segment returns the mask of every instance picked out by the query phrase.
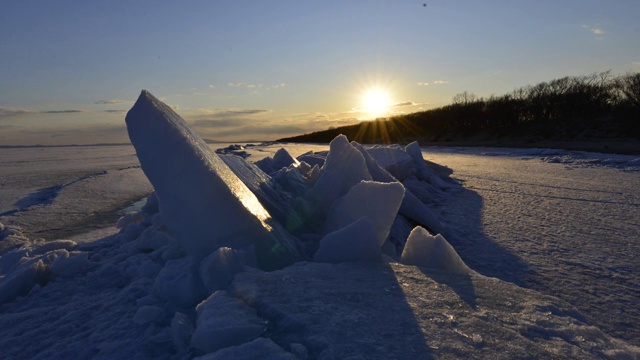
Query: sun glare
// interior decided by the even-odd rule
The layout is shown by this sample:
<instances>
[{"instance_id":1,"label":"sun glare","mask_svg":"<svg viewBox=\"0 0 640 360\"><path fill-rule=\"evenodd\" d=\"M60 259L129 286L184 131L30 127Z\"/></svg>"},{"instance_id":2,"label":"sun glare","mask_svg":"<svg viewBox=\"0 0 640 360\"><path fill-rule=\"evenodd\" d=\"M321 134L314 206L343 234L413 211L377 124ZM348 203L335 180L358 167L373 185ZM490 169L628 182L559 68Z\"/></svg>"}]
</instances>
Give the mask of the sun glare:
<instances>
[{"instance_id":1,"label":"sun glare","mask_svg":"<svg viewBox=\"0 0 640 360\"><path fill-rule=\"evenodd\" d=\"M390 104L390 99L389 95L385 90L378 88L373 88L368 90L363 94L362 99L362 108L363 110L369 118L373 119L384 116L388 111Z\"/></svg>"}]
</instances>

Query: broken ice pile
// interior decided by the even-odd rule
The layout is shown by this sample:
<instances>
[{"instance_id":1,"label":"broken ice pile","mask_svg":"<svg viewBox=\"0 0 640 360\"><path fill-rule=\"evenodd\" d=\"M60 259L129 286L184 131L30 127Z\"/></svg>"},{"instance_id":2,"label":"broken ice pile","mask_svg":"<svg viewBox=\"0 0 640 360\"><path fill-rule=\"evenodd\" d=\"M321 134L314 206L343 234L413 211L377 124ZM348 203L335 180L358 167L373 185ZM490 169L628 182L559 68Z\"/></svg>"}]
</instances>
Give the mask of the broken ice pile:
<instances>
[{"instance_id":1,"label":"broken ice pile","mask_svg":"<svg viewBox=\"0 0 640 360\"><path fill-rule=\"evenodd\" d=\"M273 156L253 163L246 160L246 154L214 153L178 114L144 90L126 117L127 128L142 168L155 190L141 210L123 217L118 223L121 233L92 249L106 252L107 244L121 246L120 254L112 259L136 282L143 284L151 280L148 292L136 298L138 309L132 321L140 325L149 323L170 324L170 336L176 348L183 352L194 348L202 354L252 341L267 329L254 311L228 294L226 290L236 274L245 271L270 271L303 261L332 263L398 261L442 271L464 273L470 271L443 236L448 230L434 210L446 200L448 192L458 188L458 184L449 177L451 170L423 159L419 145L366 147L339 135L330 144L328 152L310 152L294 158L283 148ZM28 293L33 286L74 271L86 273L97 266L102 256L76 249L75 242L62 242L8 248L0 252L0 303Z\"/></svg>"},{"instance_id":2,"label":"broken ice pile","mask_svg":"<svg viewBox=\"0 0 640 360\"><path fill-rule=\"evenodd\" d=\"M144 171L155 189L145 208L122 231L140 233L138 246L162 259L164 266L156 278L152 294L140 304L150 307L169 303L176 311L173 317L174 341L184 347L192 346L204 352L210 352L257 338L264 329L253 310L230 298L225 291L235 274L244 271L246 265L264 270L273 270L301 261L336 263L345 262L380 262L383 256L438 270L463 273L469 270L441 234L447 230L431 207L445 201L447 192L457 187L448 168L424 160L418 144L413 143L404 148L397 146L379 146L367 148L340 135L332 141L327 152L304 154L295 159L284 149L254 164L232 152L212 152L207 145L174 111L144 90L126 118L129 133ZM186 311L198 304L195 319L185 318ZM233 321L220 321L221 314L234 313ZM221 339L219 344L205 340L212 337ZM221 332L236 335L230 337L218 336Z\"/></svg>"},{"instance_id":3,"label":"broken ice pile","mask_svg":"<svg viewBox=\"0 0 640 360\"><path fill-rule=\"evenodd\" d=\"M436 234L445 232L445 227L429 205L442 203L446 197L446 191L457 186L449 177L451 171L447 168L424 160L418 144L413 143L404 148L397 146L379 146L366 148L341 136L334 138L327 153L305 153L295 160L284 148L254 164L239 156L221 151L216 155L179 115L148 92L144 91L127 116L127 126L143 170L154 187L160 214L148 232L160 232L171 240L174 250L200 261L217 249L226 248L234 249L242 260L263 270L271 270L304 260L327 262L362 261L379 261L381 254L398 259L402 253L410 231L418 225ZM442 249L453 251L450 246L429 248ZM143 234L143 239L154 236Z\"/></svg>"}]
</instances>

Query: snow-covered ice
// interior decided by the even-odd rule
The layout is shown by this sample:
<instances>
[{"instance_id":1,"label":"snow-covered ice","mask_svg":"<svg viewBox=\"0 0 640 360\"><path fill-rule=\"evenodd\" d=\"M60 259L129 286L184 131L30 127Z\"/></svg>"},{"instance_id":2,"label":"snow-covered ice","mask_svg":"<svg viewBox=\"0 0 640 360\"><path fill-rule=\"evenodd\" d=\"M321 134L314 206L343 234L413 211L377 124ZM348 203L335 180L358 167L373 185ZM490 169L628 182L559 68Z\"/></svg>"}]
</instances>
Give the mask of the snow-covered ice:
<instances>
[{"instance_id":1,"label":"snow-covered ice","mask_svg":"<svg viewBox=\"0 0 640 360\"><path fill-rule=\"evenodd\" d=\"M6 180L0 191L0 349L0 358L281 359L565 358L640 358L640 315L637 310L638 278L640 181L628 157L609 156L613 161L559 162L545 160L549 156L579 156L569 152L526 153L517 149L420 148L417 143L406 146L363 146L338 136L329 146L294 144L233 145L213 153L176 113L149 94L144 92L127 119L141 167L131 147L25 149L24 154L1 148L0 156ZM265 272L264 259L297 253L275 271ZM114 227L105 227L104 219L131 204ZM599 159L599 154L581 153L582 160ZM72 200L89 196L85 204L77 207ZM58 159L80 159L83 151L87 164ZM239 198L250 196L251 209ZM35 159L31 169L21 159ZM49 175L37 178L39 168ZM269 246L259 246L266 236Z\"/></svg>"}]
</instances>

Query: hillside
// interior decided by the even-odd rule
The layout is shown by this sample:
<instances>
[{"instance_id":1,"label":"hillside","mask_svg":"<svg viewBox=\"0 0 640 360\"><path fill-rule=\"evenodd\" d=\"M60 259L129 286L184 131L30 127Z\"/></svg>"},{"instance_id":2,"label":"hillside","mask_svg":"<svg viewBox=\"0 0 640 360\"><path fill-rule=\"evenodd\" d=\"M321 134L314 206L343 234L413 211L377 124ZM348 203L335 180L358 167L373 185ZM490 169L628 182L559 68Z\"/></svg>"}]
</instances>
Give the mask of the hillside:
<instances>
[{"instance_id":1,"label":"hillside","mask_svg":"<svg viewBox=\"0 0 640 360\"><path fill-rule=\"evenodd\" d=\"M451 104L442 107L419 112L379 119L278 140L284 142L328 142L339 134L345 134L349 139L364 143L408 143L416 140L425 145L537 147L559 147L573 149L625 153L640 153L640 73L631 73L614 77L608 72L584 76L566 77L519 88L505 95L480 98L469 92L464 92L455 96Z\"/></svg>"}]
</instances>

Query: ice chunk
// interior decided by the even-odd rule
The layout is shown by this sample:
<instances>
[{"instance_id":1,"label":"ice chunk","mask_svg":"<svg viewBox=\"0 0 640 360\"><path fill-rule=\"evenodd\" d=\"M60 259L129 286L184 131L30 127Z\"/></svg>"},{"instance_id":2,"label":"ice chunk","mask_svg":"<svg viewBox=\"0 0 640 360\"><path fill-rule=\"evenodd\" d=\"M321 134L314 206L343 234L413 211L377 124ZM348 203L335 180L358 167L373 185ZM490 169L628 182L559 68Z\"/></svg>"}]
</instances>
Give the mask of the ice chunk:
<instances>
[{"instance_id":1,"label":"ice chunk","mask_svg":"<svg viewBox=\"0 0 640 360\"><path fill-rule=\"evenodd\" d=\"M89 254L85 252L68 252L64 252L54 260L51 265L49 270L55 275L58 276L70 277L76 275L81 274L94 267L96 264L92 262L88 259Z\"/></svg>"},{"instance_id":2,"label":"ice chunk","mask_svg":"<svg viewBox=\"0 0 640 360\"><path fill-rule=\"evenodd\" d=\"M375 262L380 261L380 245L376 235L372 221L368 217L363 216L347 226L338 230L328 234L320 240L319 248L314 257L314 261L328 263L357 262Z\"/></svg>"},{"instance_id":3,"label":"ice chunk","mask_svg":"<svg viewBox=\"0 0 640 360\"><path fill-rule=\"evenodd\" d=\"M437 233L445 233L445 227L431 209L423 203L414 195L409 191L405 191L405 196L399 210L400 213L424 226Z\"/></svg>"},{"instance_id":4,"label":"ice chunk","mask_svg":"<svg viewBox=\"0 0 640 360\"><path fill-rule=\"evenodd\" d=\"M347 138L343 135L338 135L330 144L330 150L323 168L323 172L313 187L306 193L306 198L317 205L322 210L326 212L334 201L345 194L353 186L363 180L372 180L364 159L361 153L348 142Z\"/></svg>"},{"instance_id":5,"label":"ice chunk","mask_svg":"<svg viewBox=\"0 0 640 360\"><path fill-rule=\"evenodd\" d=\"M41 255L55 250L59 250L63 249L69 251L73 250L77 245L77 243L71 240L56 240L50 241L33 247L33 248L30 252L30 256Z\"/></svg>"},{"instance_id":6,"label":"ice chunk","mask_svg":"<svg viewBox=\"0 0 640 360\"><path fill-rule=\"evenodd\" d=\"M223 289L232 281L235 274L242 271L245 264L245 260L242 252L229 248L223 247L216 250L201 262L200 267L200 276L204 284L208 291L212 292Z\"/></svg>"},{"instance_id":7,"label":"ice chunk","mask_svg":"<svg viewBox=\"0 0 640 360\"><path fill-rule=\"evenodd\" d=\"M456 273L467 274L470 270L454 249L441 234L433 236L425 229L421 227L415 227L412 231L408 238L401 256L401 263L408 265L414 265L430 269Z\"/></svg>"},{"instance_id":8,"label":"ice chunk","mask_svg":"<svg viewBox=\"0 0 640 360\"><path fill-rule=\"evenodd\" d=\"M0 304L1 304L11 301L19 296L25 295L47 274L47 267L40 257L29 261L23 264L18 268L13 271L0 282Z\"/></svg>"},{"instance_id":9,"label":"ice chunk","mask_svg":"<svg viewBox=\"0 0 640 360\"><path fill-rule=\"evenodd\" d=\"M312 166L316 166L321 167L323 166L326 160L327 152L320 152L314 153L313 151L309 151L309 152L303 154L297 157L297 158L300 162L304 162L303 161Z\"/></svg>"},{"instance_id":10,"label":"ice chunk","mask_svg":"<svg viewBox=\"0 0 640 360\"><path fill-rule=\"evenodd\" d=\"M425 166L436 174L438 175L447 176L451 175L454 172L450 168L427 160L424 160L421 149L417 141L415 141L405 146L405 152L413 159L414 163L420 167Z\"/></svg>"},{"instance_id":11,"label":"ice chunk","mask_svg":"<svg viewBox=\"0 0 640 360\"><path fill-rule=\"evenodd\" d=\"M284 148L280 148L274 155L273 160L273 166L274 170L278 170L282 168L287 167L291 165L297 165L299 164L298 160L294 159Z\"/></svg>"},{"instance_id":12,"label":"ice chunk","mask_svg":"<svg viewBox=\"0 0 640 360\"><path fill-rule=\"evenodd\" d=\"M311 183L307 177L306 179L305 174L300 172L300 167L289 167L283 168L273 174L273 178L276 182L281 188L294 196L303 196L312 184Z\"/></svg>"},{"instance_id":13,"label":"ice chunk","mask_svg":"<svg viewBox=\"0 0 640 360\"><path fill-rule=\"evenodd\" d=\"M273 163L273 159L270 157L266 157L262 159L255 162L254 164L264 172L267 174L271 174L274 170Z\"/></svg>"},{"instance_id":14,"label":"ice chunk","mask_svg":"<svg viewBox=\"0 0 640 360\"><path fill-rule=\"evenodd\" d=\"M197 315L196 328L191 339L192 346L207 353L215 351L226 347L238 345L252 340L256 338L266 330L265 322L257 316L254 310L246 305L240 300L221 290L214 293L196 307Z\"/></svg>"},{"instance_id":15,"label":"ice chunk","mask_svg":"<svg viewBox=\"0 0 640 360\"><path fill-rule=\"evenodd\" d=\"M439 189L424 181L419 180L414 177L406 179L402 182L406 189L412 192L421 202L426 203L435 204L444 202L446 198L443 192Z\"/></svg>"},{"instance_id":16,"label":"ice chunk","mask_svg":"<svg viewBox=\"0 0 640 360\"><path fill-rule=\"evenodd\" d=\"M386 183L367 181L363 181L351 188L346 195L335 201L329 212L325 226L325 233L332 232L344 227L362 216L366 216L372 221L375 232L375 237L381 247L388 235L392 224L404 197L404 186L398 182Z\"/></svg>"},{"instance_id":17,"label":"ice chunk","mask_svg":"<svg viewBox=\"0 0 640 360\"><path fill-rule=\"evenodd\" d=\"M0 274L0 304L14 300L16 297L26 295L37 284L44 284L51 279L50 266L60 256L68 256L67 250L63 249L59 249L42 254L38 256L32 257L27 256L25 251L19 249L11 252L1 257L0 260L5 260L5 258L12 254L22 255L16 263L10 268L6 274Z\"/></svg>"},{"instance_id":18,"label":"ice chunk","mask_svg":"<svg viewBox=\"0 0 640 360\"><path fill-rule=\"evenodd\" d=\"M179 115L144 89L125 119L131 141L135 148L144 172L154 187L159 202L161 214L166 226L179 241L188 254L203 256L222 246L240 248L253 244L262 251L257 252L258 256L269 257L258 262L282 267L298 258L297 248L291 239L274 230L275 223L256 197L247 187L187 124Z\"/></svg>"},{"instance_id":19,"label":"ice chunk","mask_svg":"<svg viewBox=\"0 0 640 360\"><path fill-rule=\"evenodd\" d=\"M376 146L378 147L369 148L367 151L377 162L397 179L401 181L415 173L415 164L412 159L403 149L387 146Z\"/></svg>"},{"instance_id":20,"label":"ice chunk","mask_svg":"<svg viewBox=\"0 0 640 360\"><path fill-rule=\"evenodd\" d=\"M363 156L367 165L368 170L372 177L373 181L384 182L395 182L398 180L377 162L366 150L362 145L352 140L351 144L358 149Z\"/></svg>"},{"instance_id":21,"label":"ice chunk","mask_svg":"<svg viewBox=\"0 0 640 360\"><path fill-rule=\"evenodd\" d=\"M174 260L169 260L162 269L155 280L153 287L154 294L163 299L169 301L174 305L183 308L192 307L204 298L205 298L207 293L197 272L197 264L199 264L193 256L183 258Z\"/></svg>"},{"instance_id":22,"label":"ice chunk","mask_svg":"<svg viewBox=\"0 0 640 360\"><path fill-rule=\"evenodd\" d=\"M128 225L142 222L144 219L144 215L140 212L129 212L119 219L116 223L116 227L120 229L125 229Z\"/></svg>"}]
</instances>

